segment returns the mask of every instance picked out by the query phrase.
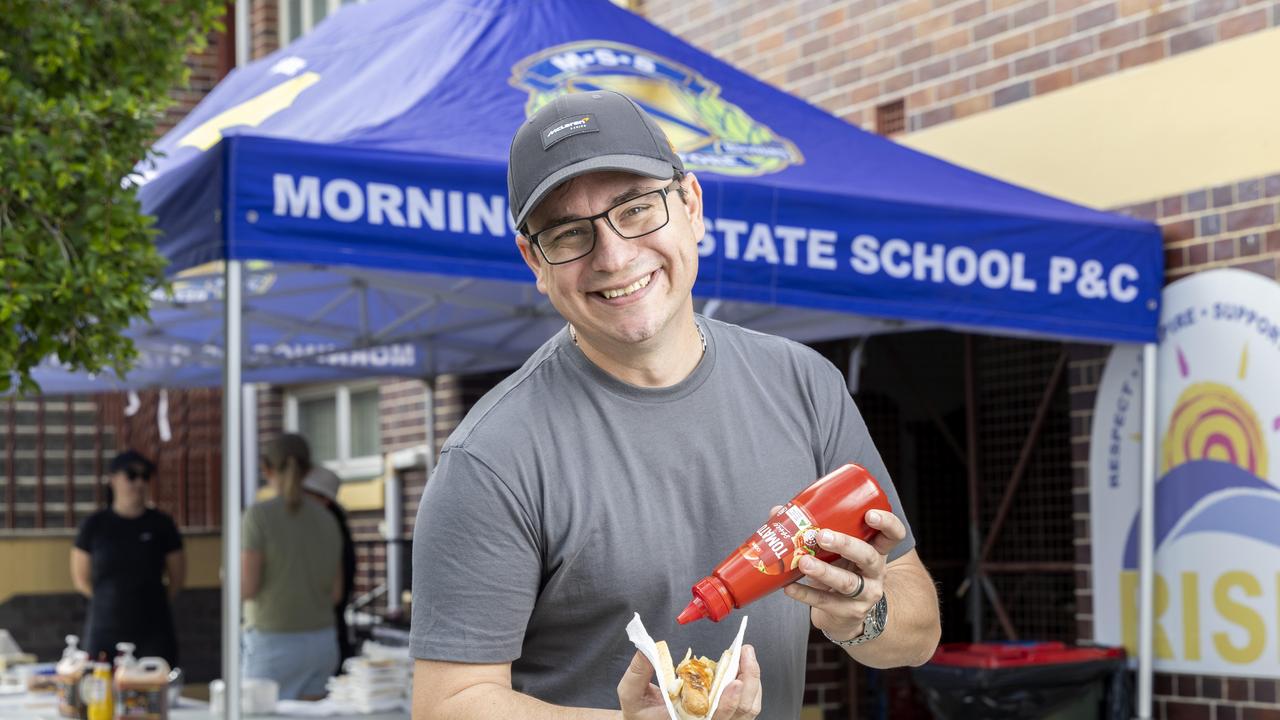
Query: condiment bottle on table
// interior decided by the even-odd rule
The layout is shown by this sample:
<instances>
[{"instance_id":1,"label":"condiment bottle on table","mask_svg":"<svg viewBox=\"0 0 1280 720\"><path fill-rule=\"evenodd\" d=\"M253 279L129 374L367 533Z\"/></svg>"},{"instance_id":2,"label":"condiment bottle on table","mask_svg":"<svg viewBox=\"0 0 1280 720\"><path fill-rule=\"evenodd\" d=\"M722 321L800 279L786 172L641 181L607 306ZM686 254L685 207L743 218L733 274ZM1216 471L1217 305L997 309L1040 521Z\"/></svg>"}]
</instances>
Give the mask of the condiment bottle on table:
<instances>
[{"instance_id":1,"label":"condiment bottle on table","mask_svg":"<svg viewBox=\"0 0 1280 720\"><path fill-rule=\"evenodd\" d=\"M106 652L101 652L98 662L93 664L92 674L83 678L80 685L80 693L86 708L86 714L87 720L113 720L114 710L111 664L107 661Z\"/></svg>"},{"instance_id":2,"label":"condiment bottle on table","mask_svg":"<svg viewBox=\"0 0 1280 720\"><path fill-rule=\"evenodd\" d=\"M81 680L89 663L87 652L78 648L78 635L68 635L64 638L67 644L60 660L56 666L55 685L58 701L59 714L68 718L85 718L85 708L79 692Z\"/></svg>"},{"instance_id":3,"label":"condiment bottle on table","mask_svg":"<svg viewBox=\"0 0 1280 720\"><path fill-rule=\"evenodd\" d=\"M115 678L116 720L168 720L168 677L170 668L164 658L152 657L136 659L133 654L135 647L132 643L120 643L116 645L120 653Z\"/></svg>"}]
</instances>

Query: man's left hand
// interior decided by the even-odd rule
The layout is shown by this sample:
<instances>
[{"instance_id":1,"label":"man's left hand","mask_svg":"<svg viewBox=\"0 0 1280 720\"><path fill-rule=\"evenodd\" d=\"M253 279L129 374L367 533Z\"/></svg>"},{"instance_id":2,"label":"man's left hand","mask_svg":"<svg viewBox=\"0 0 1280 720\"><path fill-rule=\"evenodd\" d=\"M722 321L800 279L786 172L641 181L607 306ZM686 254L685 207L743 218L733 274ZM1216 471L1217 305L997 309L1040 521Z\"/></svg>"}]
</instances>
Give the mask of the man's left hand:
<instances>
[{"instance_id":1,"label":"man's left hand","mask_svg":"<svg viewBox=\"0 0 1280 720\"><path fill-rule=\"evenodd\" d=\"M863 619L883 595L888 552L906 537L906 527L893 513L871 510L866 515L866 524L879 531L870 542L827 529L819 533L818 541L821 548L839 555L837 559L829 563L812 556L803 556L798 566L805 578L786 587L784 591L788 596L811 606L811 623L834 640L849 640L863 633Z\"/></svg>"}]
</instances>

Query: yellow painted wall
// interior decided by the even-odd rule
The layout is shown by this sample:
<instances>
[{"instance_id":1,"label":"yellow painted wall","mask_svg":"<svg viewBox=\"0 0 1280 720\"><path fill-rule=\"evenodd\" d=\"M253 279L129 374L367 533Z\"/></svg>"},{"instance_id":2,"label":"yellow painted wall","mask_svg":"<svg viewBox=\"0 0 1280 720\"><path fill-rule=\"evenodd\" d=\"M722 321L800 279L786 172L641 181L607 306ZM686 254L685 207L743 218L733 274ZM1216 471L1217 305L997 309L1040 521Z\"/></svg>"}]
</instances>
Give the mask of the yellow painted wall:
<instances>
[{"instance_id":1,"label":"yellow painted wall","mask_svg":"<svg viewBox=\"0 0 1280 720\"><path fill-rule=\"evenodd\" d=\"M211 534L192 536L184 536L184 546L187 558L187 587L200 588L211 588L221 586L222 548L222 536Z\"/></svg>"},{"instance_id":2,"label":"yellow painted wall","mask_svg":"<svg viewBox=\"0 0 1280 720\"><path fill-rule=\"evenodd\" d=\"M8 537L0 539L0 603L15 595L69 593L75 591L70 578L69 559L73 541L72 536ZM184 545L188 565L186 586L202 588L218 587L221 564L221 536L210 534L184 535Z\"/></svg>"},{"instance_id":3,"label":"yellow painted wall","mask_svg":"<svg viewBox=\"0 0 1280 720\"><path fill-rule=\"evenodd\" d=\"M901 143L960 165L1075 202L1101 208L1116 207L1280 172L1280 93L1276 89L1276 72L1280 65L1280 27L1215 44L1173 58L1123 71L1062 90L902 136Z\"/></svg>"},{"instance_id":4,"label":"yellow painted wall","mask_svg":"<svg viewBox=\"0 0 1280 720\"><path fill-rule=\"evenodd\" d=\"M366 510L382 510L385 504L385 490L383 478L377 477L366 481L350 482L345 482L340 486L337 500L347 511Z\"/></svg>"},{"instance_id":5,"label":"yellow painted wall","mask_svg":"<svg viewBox=\"0 0 1280 720\"><path fill-rule=\"evenodd\" d=\"M380 476L366 480L343 482L339 487L337 501L347 512L363 510L382 510L385 505L385 480ZM276 490L268 486L262 486L255 495L255 501L260 502L276 497Z\"/></svg>"}]
</instances>

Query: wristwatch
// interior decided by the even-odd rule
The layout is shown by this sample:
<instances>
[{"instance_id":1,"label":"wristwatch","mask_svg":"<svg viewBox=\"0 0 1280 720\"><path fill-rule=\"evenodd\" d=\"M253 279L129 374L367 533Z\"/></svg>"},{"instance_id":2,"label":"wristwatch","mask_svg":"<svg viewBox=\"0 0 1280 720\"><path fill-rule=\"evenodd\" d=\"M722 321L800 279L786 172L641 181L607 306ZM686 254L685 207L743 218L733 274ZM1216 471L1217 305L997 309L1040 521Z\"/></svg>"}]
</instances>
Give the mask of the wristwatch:
<instances>
[{"instance_id":1,"label":"wristwatch","mask_svg":"<svg viewBox=\"0 0 1280 720\"><path fill-rule=\"evenodd\" d=\"M826 631L822 631L825 637L838 646L847 647L864 644L880 636L884 629L887 616L887 596L882 595L878 602L874 604L865 617L863 623L863 631L859 635L847 640L837 640L828 635Z\"/></svg>"}]
</instances>

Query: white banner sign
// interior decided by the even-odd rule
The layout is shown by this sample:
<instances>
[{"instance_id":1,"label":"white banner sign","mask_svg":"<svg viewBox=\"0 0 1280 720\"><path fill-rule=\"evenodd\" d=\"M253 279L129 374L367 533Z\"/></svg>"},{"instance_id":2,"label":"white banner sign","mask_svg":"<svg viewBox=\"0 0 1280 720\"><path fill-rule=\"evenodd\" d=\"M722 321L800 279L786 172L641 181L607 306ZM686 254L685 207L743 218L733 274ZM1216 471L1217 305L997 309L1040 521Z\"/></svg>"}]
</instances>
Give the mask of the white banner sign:
<instances>
[{"instance_id":1,"label":"white banner sign","mask_svg":"<svg viewBox=\"0 0 1280 720\"><path fill-rule=\"evenodd\" d=\"M1269 677L1280 676L1280 283L1243 271L1219 270L1195 274L1172 284L1164 290L1158 358L1157 409L1158 455L1155 526L1155 670L1164 672ZM1090 464L1095 640L1107 644L1124 644L1134 655L1137 636L1137 529L1141 448L1141 349L1121 345L1111 353L1098 390L1091 437Z\"/></svg>"}]
</instances>

